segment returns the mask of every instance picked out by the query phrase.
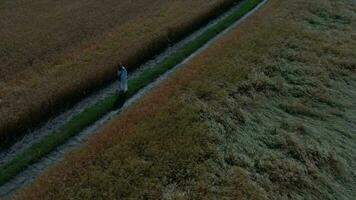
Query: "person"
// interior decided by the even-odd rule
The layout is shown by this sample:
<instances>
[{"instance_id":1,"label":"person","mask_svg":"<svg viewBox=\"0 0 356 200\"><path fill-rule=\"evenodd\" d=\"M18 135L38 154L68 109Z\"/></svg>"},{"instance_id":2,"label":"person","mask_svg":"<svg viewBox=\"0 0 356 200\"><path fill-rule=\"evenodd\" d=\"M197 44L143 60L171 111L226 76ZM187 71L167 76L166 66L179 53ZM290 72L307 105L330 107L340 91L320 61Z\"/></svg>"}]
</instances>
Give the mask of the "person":
<instances>
[{"instance_id":1,"label":"person","mask_svg":"<svg viewBox=\"0 0 356 200\"><path fill-rule=\"evenodd\" d=\"M128 74L126 68L123 66L121 66L118 72L119 80L119 93L123 93L125 94L127 92L128 88Z\"/></svg>"}]
</instances>

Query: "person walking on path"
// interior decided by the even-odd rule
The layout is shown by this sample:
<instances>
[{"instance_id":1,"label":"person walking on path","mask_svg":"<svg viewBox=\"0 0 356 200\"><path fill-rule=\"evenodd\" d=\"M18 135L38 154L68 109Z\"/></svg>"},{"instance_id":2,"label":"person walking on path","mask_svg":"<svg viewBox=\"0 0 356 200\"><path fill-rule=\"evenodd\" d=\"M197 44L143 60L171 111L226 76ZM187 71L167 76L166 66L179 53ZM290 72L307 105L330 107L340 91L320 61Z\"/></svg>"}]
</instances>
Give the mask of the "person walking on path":
<instances>
[{"instance_id":1,"label":"person walking on path","mask_svg":"<svg viewBox=\"0 0 356 200\"><path fill-rule=\"evenodd\" d=\"M121 93L125 94L127 92L128 88L128 74L126 68L123 66L121 66L118 72L119 80L119 93Z\"/></svg>"}]
</instances>

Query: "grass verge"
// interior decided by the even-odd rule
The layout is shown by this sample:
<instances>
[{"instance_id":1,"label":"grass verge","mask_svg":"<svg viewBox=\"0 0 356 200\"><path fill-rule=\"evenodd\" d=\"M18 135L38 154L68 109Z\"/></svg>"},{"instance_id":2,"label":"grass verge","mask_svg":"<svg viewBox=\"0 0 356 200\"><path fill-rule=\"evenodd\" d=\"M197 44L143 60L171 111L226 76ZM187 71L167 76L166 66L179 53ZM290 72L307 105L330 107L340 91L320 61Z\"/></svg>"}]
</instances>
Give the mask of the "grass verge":
<instances>
[{"instance_id":1,"label":"grass verge","mask_svg":"<svg viewBox=\"0 0 356 200\"><path fill-rule=\"evenodd\" d=\"M76 116L65 125L62 130L57 133L51 134L32 146L26 151L15 158L11 161L0 168L0 185L3 185L14 177L28 166L36 162L46 155L53 151L55 148L64 143L70 138L85 128L99 119L105 114L116 107L118 102L122 101L122 97L116 96L110 96L99 103L88 108L84 111ZM248 0L242 4L240 8L227 17L216 24L204 32L204 33L194 40L186 45L175 54L167 58L154 68L146 70L138 77L129 81L130 90L128 91L127 98L132 96L146 85L154 80L168 70L172 68L201 47L207 42L231 25L259 4L263 0Z\"/></svg>"}]
</instances>

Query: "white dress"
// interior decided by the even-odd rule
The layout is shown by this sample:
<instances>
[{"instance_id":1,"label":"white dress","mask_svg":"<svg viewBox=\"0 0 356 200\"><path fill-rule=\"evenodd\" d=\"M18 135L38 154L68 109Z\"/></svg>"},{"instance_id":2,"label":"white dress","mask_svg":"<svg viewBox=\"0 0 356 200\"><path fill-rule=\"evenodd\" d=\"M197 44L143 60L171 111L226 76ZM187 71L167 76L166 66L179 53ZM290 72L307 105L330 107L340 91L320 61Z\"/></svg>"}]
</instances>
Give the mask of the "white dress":
<instances>
[{"instance_id":1,"label":"white dress","mask_svg":"<svg viewBox=\"0 0 356 200\"><path fill-rule=\"evenodd\" d=\"M127 71L124 66L123 68L120 69L118 73L120 81L119 86L119 91L122 92L126 93L128 89L128 75Z\"/></svg>"}]
</instances>

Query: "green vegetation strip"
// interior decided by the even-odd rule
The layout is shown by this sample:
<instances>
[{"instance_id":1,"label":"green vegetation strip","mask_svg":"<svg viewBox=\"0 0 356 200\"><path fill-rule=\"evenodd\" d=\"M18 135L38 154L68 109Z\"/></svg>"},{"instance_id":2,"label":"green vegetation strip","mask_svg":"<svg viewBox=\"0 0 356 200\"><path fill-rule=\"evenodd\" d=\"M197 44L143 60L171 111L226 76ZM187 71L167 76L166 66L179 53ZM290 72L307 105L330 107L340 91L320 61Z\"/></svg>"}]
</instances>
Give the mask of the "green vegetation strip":
<instances>
[{"instance_id":1,"label":"green vegetation strip","mask_svg":"<svg viewBox=\"0 0 356 200\"><path fill-rule=\"evenodd\" d=\"M0 185L4 184L13 178L19 173L25 169L30 165L35 163L48 154L77 134L85 128L98 120L106 114L117 107L117 103L124 97L114 95L109 97L98 103L86 109L72 119L58 132L51 134L44 138L39 142L30 147L27 151L17 156L11 161L0 168ZM167 58L155 67L145 71L138 77L129 81L129 90L126 97L131 97L141 89L164 73L178 64L201 47L211 39L230 26L259 4L263 0L249 0L244 2L240 8L207 30L201 35L191 42L185 45L183 48L173 55Z\"/></svg>"}]
</instances>

